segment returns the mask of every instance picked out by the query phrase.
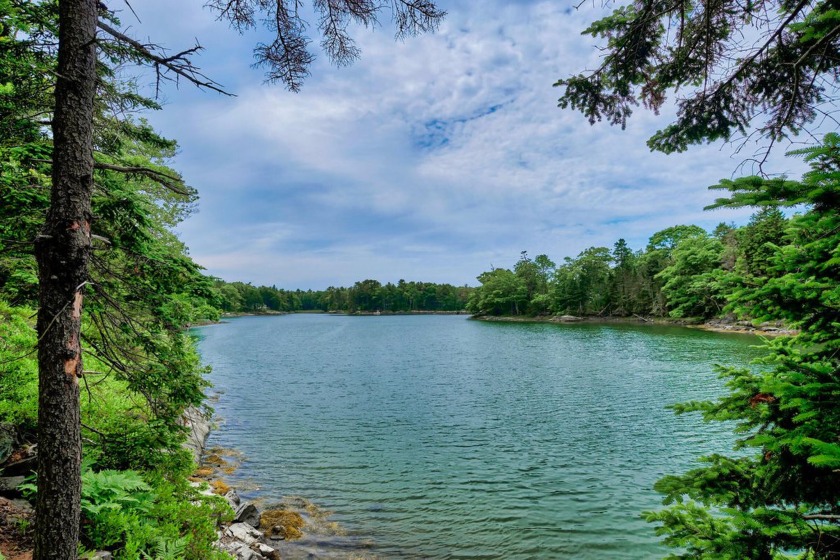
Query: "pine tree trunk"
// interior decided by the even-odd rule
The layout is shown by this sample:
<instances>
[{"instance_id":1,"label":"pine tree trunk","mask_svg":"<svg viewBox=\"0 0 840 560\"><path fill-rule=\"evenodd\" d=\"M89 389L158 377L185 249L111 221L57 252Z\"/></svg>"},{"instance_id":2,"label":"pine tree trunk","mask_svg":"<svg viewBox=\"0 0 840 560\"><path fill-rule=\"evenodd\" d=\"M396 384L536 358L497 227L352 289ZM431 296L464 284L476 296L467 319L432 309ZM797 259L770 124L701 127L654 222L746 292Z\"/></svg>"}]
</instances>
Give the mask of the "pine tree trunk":
<instances>
[{"instance_id":1,"label":"pine tree trunk","mask_svg":"<svg viewBox=\"0 0 840 560\"><path fill-rule=\"evenodd\" d=\"M80 467L81 458L79 381L82 371L80 333L83 292L89 274L91 199L93 181L92 122L96 74L95 37L98 5L96 0L60 0L59 5L59 45L55 110L53 118L53 168L51 202L43 232L35 245L39 271L40 304L38 318L39 407L38 416L38 475L37 484L35 560L74 560L77 556L81 490Z\"/></svg>"}]
</instances>

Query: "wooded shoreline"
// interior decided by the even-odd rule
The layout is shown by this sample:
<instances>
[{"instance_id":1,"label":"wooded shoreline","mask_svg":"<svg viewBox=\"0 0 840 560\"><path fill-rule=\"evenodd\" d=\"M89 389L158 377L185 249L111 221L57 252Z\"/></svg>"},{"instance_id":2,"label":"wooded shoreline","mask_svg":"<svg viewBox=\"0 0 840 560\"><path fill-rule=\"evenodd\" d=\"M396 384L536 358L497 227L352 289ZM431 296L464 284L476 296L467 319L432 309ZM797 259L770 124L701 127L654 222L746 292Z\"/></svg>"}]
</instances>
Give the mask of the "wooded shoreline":
<instances>
[{"instance_id":1,"label":"wooded shoreline","mask_svg":"<svg viewBox=\"0 0 840 560\"><path fill-rule=\"evenodd\" d=\"M543 315L539 316L507 315L494 316L490 315L473 315L469 319L490 322L548 323L622 324L670 326L693 328L715 332L746 334L769 337L795 334L797 331L787 328L779 323L766 323L756 326L747 321L738 321L731 319L717 319L705 320L698 318L642 317L604 316L573 316Z\"/></svg>"}]
</instances>

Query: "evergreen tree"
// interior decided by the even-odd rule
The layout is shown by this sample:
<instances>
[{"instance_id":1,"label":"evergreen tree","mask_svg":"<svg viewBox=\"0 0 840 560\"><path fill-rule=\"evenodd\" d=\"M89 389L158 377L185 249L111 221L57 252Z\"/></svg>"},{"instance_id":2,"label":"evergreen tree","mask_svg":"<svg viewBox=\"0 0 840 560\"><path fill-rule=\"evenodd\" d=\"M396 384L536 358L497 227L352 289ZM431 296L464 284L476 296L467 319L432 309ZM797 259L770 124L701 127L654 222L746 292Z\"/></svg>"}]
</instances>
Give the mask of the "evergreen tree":
<instances>
[{"instance_id":1,"label":"evergreen tree","mask_svg":"<svg viewBox=\"0 0 840 560\"><path fill-rule=\"evenodd\" d=\"M804 157L812 169L799 181L753 177L722 181L716 188L728 190L731 197L718 200L713 207L806 205L807 211L791 219L785 230L784 245L767 260L770 276L743 288L734 296L734 310L749 313L756 321L781 320L800 331L797 335L778 338L767 343L769 353L759 374L738 367L721 370L728 379L729 394L714 402L694 402L675 407L679 413L700 412L706 420L736 422L739 438L736 456L713 455L702 458L705 465L679 476L667 476L656 484L670 508L646 514L647 520L659 523L665 542L680 549L668 558L781 559L827 559L840 557L840 342L840 160L840 135L828 133L822 146L790 152Z\"/></svg>"},{"instance_id":2,"label":"evergreen tree","mask_svg":"<svg viewBox=\"0 0 840 560\"><path fill-rule=\"evenodd\" d=\"M81 446L79 416L79 380L83 373L81 326L84 297L90 283L89 266L92 247L92 204L94 180L94 132L98 70L110 63L139 62L154 66L159 79L176 76L204 88L221 91L216 83L202 75L189 59L198 47L171 56L122 34L117 18L99 0L58 0L57 51L55 72L54 107L52 112L51 189L49 211L36 247L39 278L38 350L40 379L38 497L35 560L77 558L79 515ZM269 80L283 82L290 90L298 90L313 58L307 49L306 25L298 13L298 4L281 0L218 0L209 4L240 30L252 27L262 14L276 37L256 49L257 64L267 66ZM338 64L350 63L359 53L347 31L350 21L372 26L385 4L372 0L313 3L322 16L319 25L325 51ZM431 1L413 0L390 4L398 37L433 30L444 15ZM13 14L26 14L31 2L4 0L0 7ZM56 40L41 43L36 50L51 53L55 50ZM38 5L56 5L46 0ZM97 38L98 28L106 35ZM99 168L111 164L99 162Z\"/></svg>"}]
</instances>

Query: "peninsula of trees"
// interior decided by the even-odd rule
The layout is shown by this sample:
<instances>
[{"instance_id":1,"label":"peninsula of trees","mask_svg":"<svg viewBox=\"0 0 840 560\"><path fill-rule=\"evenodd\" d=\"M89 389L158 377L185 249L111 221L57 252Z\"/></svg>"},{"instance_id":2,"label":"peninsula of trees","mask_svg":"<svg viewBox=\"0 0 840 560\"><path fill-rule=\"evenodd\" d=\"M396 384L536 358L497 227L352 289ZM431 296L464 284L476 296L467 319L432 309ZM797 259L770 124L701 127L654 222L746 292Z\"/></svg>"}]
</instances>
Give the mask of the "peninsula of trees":
<instances>
[{"instance_id":1,"label":"peninsula of trees","mask_svg":"<svg viewBox=\"0 0 840 560\"><path fill-rule=\"evenodd\" d=\"M468 310L478 315L570 315L608 317L646 316L708 319L724 315L729 298L743 288L765 280L772 273L770 259L779 246L785 244L784 233L789 221L778 207L766 207L755 213L747 225L719 224L711 234L697 225L680 225L667 228L653 234L644 248L635 251L621 238L611 247L589 247L575 257L566 257L559 266L544 254L531 259L525 251L512 269L496 268L481 274L478 278L481 284L473 293L467 305Z\"/></svg>"}]
</instances>

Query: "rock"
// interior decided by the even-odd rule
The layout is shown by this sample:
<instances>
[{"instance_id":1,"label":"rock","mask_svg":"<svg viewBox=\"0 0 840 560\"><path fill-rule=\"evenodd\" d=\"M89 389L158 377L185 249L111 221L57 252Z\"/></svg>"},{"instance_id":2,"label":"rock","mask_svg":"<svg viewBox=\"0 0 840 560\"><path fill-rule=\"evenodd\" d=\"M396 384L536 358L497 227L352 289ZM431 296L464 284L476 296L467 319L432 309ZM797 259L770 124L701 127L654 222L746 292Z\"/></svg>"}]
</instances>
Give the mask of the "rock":
<instances>
[{"instance_id":1,"label":"rock","mask_svg":"<svg viewBox=\"0 0 840 560\"><path fill-rule=\"evenodd\" d=\"M7 476L11 476L28 475L35 471L37 466L37 444L30 446L25 446L13 454L13 459L23 455L20 459L6 463L2 466L3 473Z\"/></svg>"},{"instance_id":2,"label":"rock","mask_svg":"<svg viewBox=\"0 0 840 560\"><path fill-rule=\"evenodd\" d=\"M0 477L0 495L11 495L18 496L21 494L16 488L25 481L25 477L21 476L11 476L9 477Z\"/></svg>"},{"instance_id":3,"label":"rock","mask_svg":"<svg viewBox=\"0 0 840 560\"><path fill-rule=\"evenodd\" d=\"M267 536L270 540L275 541L285 540L285 534L284 530L282 526L277 525L272 527L268 532Z\"/></svg>"},{"instance_id":4,"label":"rock","mask_svg":"<svg viewBox=\"0 0 840 560\"><path fill-rule=\"evenodd\" d=\"M280 552L270 546L265 544L259 543L256 547L259 552L266 558L269 560L282 560Z\"/></svg>"},{"instance_id":5,"label":"rock","mask_svg":"<svg viewBox=\"0 0 840 560\"><path fill-rule=\"evenodd\" d=\"M259 531L247 523L234 523L227 528L225 535L233 538L244 543L249 546L258 542L265 536Z\"/></svg>"},{"instance_id":6,"label":"rock","mask_svg":"<svg viewBox=\"0 0 840 560\"><path fill-rule=\"evenodd\" d=\"M109 551L98 551L94 552L88 552L84 554L81 558L85 560L113 560L113 554Z\"/></svg>"},{"instance_id":7,"label":"rock","mask_svg":"<svg viewBox=\"0 0 840 560\"><path fill-rule=\"evenodd\" d=\"M232 489L224 495L225 499L227 500L231 507L235 512L241 502L241 500L235 489Z\"/></svg>"},{"instance_id":8,"label":"rock","mask_svg":"<svg viewBox=\"0 0 840 560\"><path fill-rule=\"evenodd\" d=\"M16 441L16 433L14 428L11 424L0 424L0 464L6 461L11 455L14 450Z\"/></svg>"},{"instance_id":9,"label":"rock","mask_svg":"<svg viewBox=\"0 0 840 560\"><path fill-rule=\"evenodd\" d=\"M254 550L253 549L243 545L242 547L237 550L236 556L237 560L266 560L265 556Z\"/></svg>"},{"instance_id":10,"label":"rock","mask_svg":"<svg viewBox=\"0 0 840 560\"><path fill-rule=\"evenodd\" d=\"M238 541L235 541L227 543L222 542L219 545L220 550L229 554L238 560L267 560L264 556L243 543Z\"/></svg>"},{"instance_id":11,"label":"rock","mask_svg":"<svg viewBox=\"0 0 840 560\"><path fill-rule=\"evenodd\" d=\"M35 511L33 505L29 502L25 500L21 499L13 499L8 501L15 507L23 514L34 514Z\"/></svg>"},{"instance_id":12,"label":"rock","mask_svg":"<svg viewBox=\"0 0 840 560\"><path fill-rule=\"evenodd\" d=\"M580 317L569 315L563 315L559 317L559 321L562 322L578 322L582 320Z\"/></svg>"},{"instance_id":13,"label":"rock","mask_svg":"<svg viewBox=\"0 0 840 560\"><path fill-rule=\"evenodd\" d=\"M184 413L182 417L182 421L188 432L187 440L183 444L185 448L192 452L194 458L194 462L198 464L205 447L206 441L211 429L211 420L209 416L200 410L194 407L189 407Z\"/></svg>"},{"instance_id":14,"label":"rock","mask_svg":"<svg viewBox=\"0 0 840 560\"><path fill-rule=\"evenodd\" d=\"M255 505L249 502L241 504L238 508L235 509L234 523L246 523L255 528L260 527L260 514Z\"/></svg>"},{"instance_id":15,"label":"rock","mask_svg":"<svg viewBox=\"0 0 840 560\"><path fill-rule=\"evenodd\" d=\"M268 545L261 543L257 543L259 544L253 546L260 554L269 560L281 560L280 552Z\"/></svg>"}]
</instances>

